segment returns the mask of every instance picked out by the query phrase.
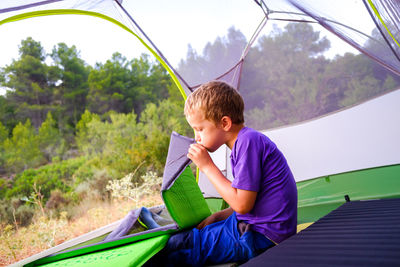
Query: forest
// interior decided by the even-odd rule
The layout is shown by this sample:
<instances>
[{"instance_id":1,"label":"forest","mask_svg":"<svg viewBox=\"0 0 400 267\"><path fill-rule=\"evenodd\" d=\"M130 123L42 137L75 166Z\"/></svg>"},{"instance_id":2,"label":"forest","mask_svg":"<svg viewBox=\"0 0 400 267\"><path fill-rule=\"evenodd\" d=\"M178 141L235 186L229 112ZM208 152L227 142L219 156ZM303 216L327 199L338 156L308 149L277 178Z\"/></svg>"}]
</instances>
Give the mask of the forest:
<instances>
[{"instance_id":1,"label":"forest","mask_svg":"<svg viewBox=\"0 0 400 267\"><path fill-rule=\"evenodd\" d=\"M170 134L173 130L189 137L193 134L183 115L183 99L169 75L159 63L146 54L131 60L116 52L108 61L91 66L81 59L77 47L59 43L50 51L45 51L39 42L29 37L21 41L19 48L19 57L0 69L0 86L8 89L6 94L0 96L0 223L28 225L39 206L57 216L70 207L86 199L95 198L106 201L111 197L107 187L109 181L118 180L132 173L131 182L141 185L149 172L161 177L168 148ZM257 44L251 48L244 66L239 91L244 97L246 109L245 114L246 125L262 130L311 119L356 104L399 87L400 78L386 70L363 55L349 53L329 59L323 55L330 48L330 42L307 24L290 23L283 29L277 28L269 35L261 36ZM233 65L226 57L232 52L243 49L247 42L243 34L234 28L230 28L226 36L218 37L213 43L208 43L201 53L189 48L186 58L181 60L178 70L183 76L195 81L215 78L209 76L216 58Z\"/></svg>"}]
</instances>

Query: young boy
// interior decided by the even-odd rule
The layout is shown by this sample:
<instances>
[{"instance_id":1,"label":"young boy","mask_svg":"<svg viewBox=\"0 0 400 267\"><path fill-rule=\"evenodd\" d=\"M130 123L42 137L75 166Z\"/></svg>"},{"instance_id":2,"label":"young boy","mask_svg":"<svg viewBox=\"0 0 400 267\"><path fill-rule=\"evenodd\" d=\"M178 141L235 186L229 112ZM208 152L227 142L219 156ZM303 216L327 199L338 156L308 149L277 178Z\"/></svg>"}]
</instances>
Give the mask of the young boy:
<instances>
[{"instance_id":1,"label":"young boy","mask_svg":"<svg viewBox=\"0 0 400 267\"><path fill-rule=\"evenodd\" d=\"M225 201L229 204L230 208L218 212L205 219L195 229L172 236L163 252L164 257L163 264L174 266L183 266L187 265L198 266L230 262L244 262L296 233L297 217L297 191L295 181L284 156L270 139L264 135L250 128L244 126L243 112L244 108L243 99L234 88L224 82L212 81L201 86L189 96L185 104L184 112L188 122L195 132L196 144L191 145L187 155L208 178ZM225 143L232 151L231 156L232 171L234 178L232 182L227 179L215 165L208 153L216 150Z\"/></svg>"}]
</instances>

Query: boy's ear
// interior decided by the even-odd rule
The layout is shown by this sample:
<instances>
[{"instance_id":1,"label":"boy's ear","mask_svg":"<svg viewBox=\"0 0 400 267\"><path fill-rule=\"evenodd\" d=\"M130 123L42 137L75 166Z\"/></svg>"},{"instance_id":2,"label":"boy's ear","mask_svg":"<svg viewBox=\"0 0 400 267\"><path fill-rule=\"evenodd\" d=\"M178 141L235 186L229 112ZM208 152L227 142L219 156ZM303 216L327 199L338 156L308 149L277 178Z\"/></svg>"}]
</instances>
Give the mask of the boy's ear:
<instances>
[{"instance_id":1,"label":"boy's ear","mask_svg":"<svg viewBox=\"0 0 400 267\"><path fill-rule=\"evenodd\" d=\"M232 125L232 121L230 117L228 116L223 116L221 119L221 125L223 129L223 130L228 131L231 129Z\"/></svg>"}]
</instances>

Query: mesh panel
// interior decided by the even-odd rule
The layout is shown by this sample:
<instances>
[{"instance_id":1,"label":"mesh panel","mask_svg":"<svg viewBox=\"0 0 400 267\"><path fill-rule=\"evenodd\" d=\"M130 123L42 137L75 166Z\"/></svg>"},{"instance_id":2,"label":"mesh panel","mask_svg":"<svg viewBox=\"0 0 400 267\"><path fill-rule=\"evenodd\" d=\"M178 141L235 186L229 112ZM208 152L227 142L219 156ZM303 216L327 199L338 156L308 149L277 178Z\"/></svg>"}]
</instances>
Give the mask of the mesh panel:
<instances>
[{"instance_id":1,"label":"mesh panel","mask_svg":"<svg viewBox=\"0 0 400 267\"><path fill-rule=\"evenodd\" d=\"M335 34L356 48L379 62L386 67L400 75L400 64L399 55L400 47L394 43L399 36L399 32L398 28L399 22L399 4L392 1L354 1L359 12L356 16L346 13L346 19L340 19L339 10L338 6L347 6L349 1L337 1L323 5L317 5L314 0L306 1L300 1L292 0L291 2L303 12L312 17L327 29ZM369 31L362 31L359 29L365 29L367 25L362 25L365 20L361 20L359 16L367 19L371 14L373 19L369 19Z\"/></svg>"},{"instance_id":2,"label":"mesh panel","mask_svg":"<svg viewBox=\"0 0 400 267\"><path fill-rule=\"evenodd\" d=\"M5 1L0 4L0 20L13 15L36 10L65 8L93 11L105 14L121 22L143 38L140 27L149 38L147 42L150 47L157 47L158 54L168 61L175 70L187 94L200 84L210 80L219 79L226 81L239 89L245 100L246 124L251 127L263 130L311 119L366 100L399 87L399 77L377 65L380 63L395 73L399 73L399 4L395 1L354 0L322 1L315 0L295 1L249 1L231 0L188 2L178 0L141 2L123 1L121 6L130 14L125 13L115 1ZM360 55L359 50L375 60L371 61ZM265 26L262 22L265 17L269 18ZM31 4L30 8L20 9ZM264 28L259 34L260 26ZM135 20L131 22L129 15ZM346 46L343 40L350 44Z\"/></svg>"}]
</instances>

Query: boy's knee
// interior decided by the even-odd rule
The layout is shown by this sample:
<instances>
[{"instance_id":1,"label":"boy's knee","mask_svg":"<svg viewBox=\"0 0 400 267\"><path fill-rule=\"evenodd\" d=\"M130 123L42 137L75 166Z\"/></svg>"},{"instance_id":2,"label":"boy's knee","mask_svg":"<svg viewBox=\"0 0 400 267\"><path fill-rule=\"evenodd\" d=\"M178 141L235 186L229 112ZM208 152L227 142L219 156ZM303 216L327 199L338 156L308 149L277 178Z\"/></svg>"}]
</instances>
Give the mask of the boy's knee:
<instances>
[{"instance_id":1,"label":"boy's knee","mask_svg":"<svg viewBox=\"0 0 400 267\"><path fill-rule=\"evenodd\" d=\"M178 233L170 237L166 246L166 249L171 251L175 251L175 250L192 248L193 246L193 233L191 230L183 232L179 233Z\"/></svg>"}]
</instances>

